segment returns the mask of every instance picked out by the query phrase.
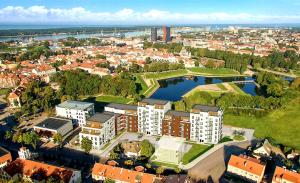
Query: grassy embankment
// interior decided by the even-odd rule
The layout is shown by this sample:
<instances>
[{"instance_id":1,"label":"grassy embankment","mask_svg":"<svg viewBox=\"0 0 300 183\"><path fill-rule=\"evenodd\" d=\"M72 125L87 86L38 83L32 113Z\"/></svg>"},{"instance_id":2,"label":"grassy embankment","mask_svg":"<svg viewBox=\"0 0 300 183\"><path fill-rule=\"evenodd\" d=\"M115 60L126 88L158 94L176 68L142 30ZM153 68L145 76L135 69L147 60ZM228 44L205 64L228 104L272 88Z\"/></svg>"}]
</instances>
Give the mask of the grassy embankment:
<instances>
[{"instance_id":1,"label":"grassy embankment","mask_svg":"<svg viewBox=\"0 0 300 183\"><path fill-rule=\"evenodd\" d=\"M207 151L211 148L213 147L213 145L209 146L208 145L196 144L191 144L192 146L190 150L186 153L184 155L182 159L182 163L185 165L192 161Z\"/></svg>"},{"instance_id":2,"label":"grassy embankment","mask_svg":"<svg viewBox=\"0 0 300 183\"><path fill-rule=\"evenodd\" d=\"M224 124L234 126L255 129L254 135L260 138L271 137L279 143L298 149L300 149L300 133L299 129L300 121L300 98L296 98L298 99L293 100L289 105L284 108L278 109L273 111L265 116L260 118L252 116L244 115L238 115L240 116L225 113L224 118Z\"/></svg>"},{"instance_id":3,"label":"grassy embankment","mask_svg":"<svg viewBox=\"0 0 300 183\"><path fill-rule=\"evenodd\" d=\"M225 68L214 69L206 68L189 68L188 70L192 73L190 74L194 74L198 75L196 74L206 75L211 76L209 75L218 76L235 76L240 75L240 73L234 70Z\"/></svg>"}]
</instances>

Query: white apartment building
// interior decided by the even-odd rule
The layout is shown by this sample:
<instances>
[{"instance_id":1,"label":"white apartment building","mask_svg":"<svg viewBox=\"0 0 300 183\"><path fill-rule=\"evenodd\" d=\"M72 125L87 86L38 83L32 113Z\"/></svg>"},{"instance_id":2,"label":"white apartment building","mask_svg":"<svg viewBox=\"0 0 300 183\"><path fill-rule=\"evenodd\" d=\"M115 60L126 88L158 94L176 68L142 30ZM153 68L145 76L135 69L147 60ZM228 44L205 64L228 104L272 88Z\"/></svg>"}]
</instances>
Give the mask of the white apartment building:
<instances>
[{"instance_id":1,"label":"white apartment building","mask_svg":"<svg viewBox=\"0 0 300 183\"><path fill-rule=\"evenodd\" d=\"M207 143L217 144L221 138L222 136L222 125L223 111L218 107L199 105L195 105L192 109L190 115L191 130L190 131L190 138L192 141L196 141L200 142Z\"/></svg>"},{"instance_id":2,"label":"white apartment building","mask_svg":"<svg viewBox=\"0 0 300 183\"><path fill-rule=\"evenodd\" d=\"M80 144L84 137L89 138L87 139L92 140L93 144L93 149L101 149L101 147L115 137L116 133L115 132L115 117L114 113L108 112L104 112L100 113L97 113L93 116L88 119L86 123L86 124L81 127L82 129L80 133L79 132L79 136Z\"/></svg>"},{"instance_id":3,"label":"white apartment building","mask_svg":"<svg viewBox=\"0 0 300 183\"><path fill-rule=\"evenodd\" d=\"M56 115L60 117L72 119L73 124L76 125L82 126L86 124L86 119L87 119L95 114L94 105L93 103L84 102L78 101L66 101L56 106Z\"/></svg>"},{"instance_id":4,"label":"white apartment building","mask_svg":"<svg viewBox=\"0 0 300 183\"><path fill-rule=\"evenodd\" d=\"M140 133L144 133L150 135L162 135L162 121L166 112L171 109L171 105L170 101L159 100L146 98L142 100L142 101L138 103L138 130Z\"/></svg>"}]
</instances>

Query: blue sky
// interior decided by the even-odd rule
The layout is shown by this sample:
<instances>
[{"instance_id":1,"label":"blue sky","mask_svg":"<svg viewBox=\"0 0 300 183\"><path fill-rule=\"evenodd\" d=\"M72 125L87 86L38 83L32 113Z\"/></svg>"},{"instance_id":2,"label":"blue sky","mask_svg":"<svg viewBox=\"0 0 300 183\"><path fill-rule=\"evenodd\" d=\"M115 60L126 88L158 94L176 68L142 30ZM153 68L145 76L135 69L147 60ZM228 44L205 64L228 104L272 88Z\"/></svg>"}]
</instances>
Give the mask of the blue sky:
<instances>
[{"instance_id":1,"label":"blue sky","mask_svg":"<svg viewBox=\"0 0 300 183\"><path fill-rule=\"evenodd\" d=\"M38 24L53 23L51 24L60 23L113 24L161 24L165 23L182 24L221 23L300 23L300 0L0 0L0 23L34 23Z\"/></svg>"}]
</instances>

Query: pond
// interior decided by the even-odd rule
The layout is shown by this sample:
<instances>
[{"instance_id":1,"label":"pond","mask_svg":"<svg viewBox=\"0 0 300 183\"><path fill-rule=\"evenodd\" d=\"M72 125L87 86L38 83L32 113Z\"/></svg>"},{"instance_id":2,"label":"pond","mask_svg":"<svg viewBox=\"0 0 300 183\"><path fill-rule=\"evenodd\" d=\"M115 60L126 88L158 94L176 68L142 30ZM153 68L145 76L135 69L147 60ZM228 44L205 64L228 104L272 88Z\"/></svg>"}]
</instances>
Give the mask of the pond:
<instances>
[{"instance_id":1,"label":"pond","mask_svg":"<svg viewBox=\"0 0 300 183\"><path fill-rule=\"evenodd\" d=\"M183 76L184 77L179 77L160 80L158 82L160 86L152 95L150 98L166 100L172 101L176 101L180 100L183 95L199 85L213 84L225 82L237 81L254 80L254 78L250 77L212 77L196 76L192 78L188 78ZM244 92L249 94L253 96L260 95L261 95L261 92L260 92L258 87L253 83L244 83L242 84L237 84L237 86L241 88Z\"/></svg>"}]
</instances>

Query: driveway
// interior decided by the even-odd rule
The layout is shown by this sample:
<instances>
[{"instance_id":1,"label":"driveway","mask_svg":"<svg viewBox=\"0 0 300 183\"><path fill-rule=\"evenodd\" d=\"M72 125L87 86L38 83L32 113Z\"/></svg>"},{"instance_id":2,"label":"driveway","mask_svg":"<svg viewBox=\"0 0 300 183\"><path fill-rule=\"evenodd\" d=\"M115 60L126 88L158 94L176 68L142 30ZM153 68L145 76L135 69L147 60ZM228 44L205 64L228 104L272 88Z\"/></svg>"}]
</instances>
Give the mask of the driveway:
<instances>
[{"instance_id":1,"label":"driveway","mask_svg":"<svg viewBox=\"0 0 300 183\"><path fill-rule=\"evenodd\" d=\"M224 125L222 130L223 136L233 136L233 132L236 131L240 131L241 133L241 131L245 132L244 135L247 139L248 140L250 141L254 139L253 134L254 134L254 130L253 129L241 128L230 126L226 126Z\"/></svg>"},{"instance_id":2,"label":"driveway","mask_svg":"<svg viewBox=\"0 0 300 183\"><path fill-rule=\"evenodd\" d=\"M250 145L249 141L245 141L241 142L237 142L233 144L229 145L225 145L225 146L215 151L209 155L205 158L198 162L195 166L188 170L188 174L194 179L198 181L205 180L209 179L208 180L208 182L221 182L221 178L226 169L227 161L228 163L231 154L235 154L238 155L244 152L246 148Z\"/></svg>"}]
</instances>

